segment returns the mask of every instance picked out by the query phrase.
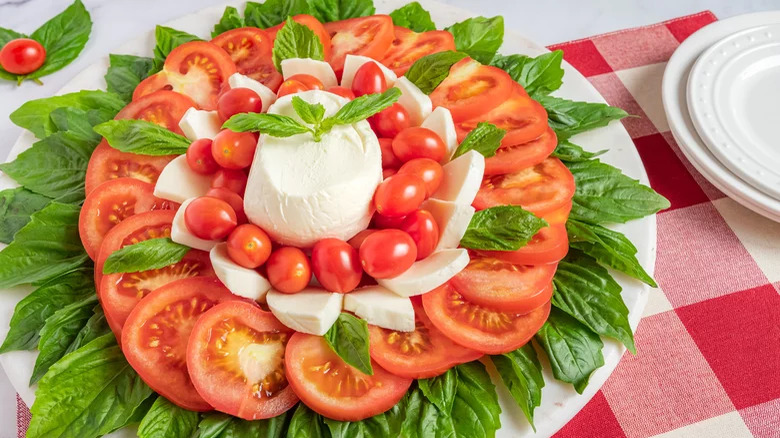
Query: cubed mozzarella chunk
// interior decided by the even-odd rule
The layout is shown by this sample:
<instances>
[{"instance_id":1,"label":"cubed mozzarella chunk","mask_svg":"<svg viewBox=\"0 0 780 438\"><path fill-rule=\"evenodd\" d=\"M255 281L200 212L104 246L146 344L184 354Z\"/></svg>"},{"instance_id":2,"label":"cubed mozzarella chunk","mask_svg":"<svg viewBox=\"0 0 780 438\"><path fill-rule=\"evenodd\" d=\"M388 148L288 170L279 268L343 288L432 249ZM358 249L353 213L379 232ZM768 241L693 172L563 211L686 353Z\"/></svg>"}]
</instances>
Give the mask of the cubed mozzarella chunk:
<instances>
[{"instance_id":1,"label":"cubed mozzarella chunk","mask_svg":"<svg viewBox=\"0 0 780 438\"><path fill-rule=\"evenodd\" d=\"M438 225L440 234L438 244L434 251L457 248L467 229L476 210L471 205L433 199L429 199L422 204L421 209L429 211Z\"/></svg>"},{"instance_id":2,"label":"cubed mozzarella chunk","mask_svg":"<svg viewBox=\"0 0 780 438\"><path fill-rule=\"evenodd\" d=\"M321 336L325 334L338 318L341 312L344 294L331 293L319 288L308 288L294 294L287 294L271 289L266 296L266 301L271 311L282 324L296 331Z\"/></svg>"},{"instance_id":3,"label":"cubed mozzarella chunk","mask_svg":"<svg viewBox=\"0 0 780 438\"><path fill-rule=\"evenodd\" d=\"M256 92L261 99L262 105L262 111L266 112L269 107L276 101L277 97L275 92L260 82L239 73L235 73L228 78L228 83L231 89L234 88L247 88Z\"/></svg>"},{"instance_id":4,"label":"cubed mozzarella chunk","mask_svg":"<svg viewBox=\"0 0 780 438\"><path fill-rule=\"evenodd\" d=\"M449 161L457 148L459 144L457 138L457 134L454 122L450 110L441 106L436 108L426 117L421 126L436 132L443 141L448 149L442 162L443 164Z\"/></svg>"},{"instance_id":5,"label":"cubed mozzarella chunk","mask_svg":"<svg viewBox=\"0 0 780 438\"><path fill-rule=\"evenodd\" d=\"M210 251L220 242L201 239L190 232L186 225L185 219L184 217L186 209L193 199L188 199L182 203L179 209L176 213L173 220L171 230L171 240L177 243L196 249L204 251Z\"/></svg>"},{"instance_id":6,"label":"cubed mozzarella chunk","mask_svg":"<svg viewBox=\"0 0 780 438\"><path fill-rule=\"evenodd\" d=\"M326 89L338 85L338 82L335 74L329 63L308 58L290 58L281 61L282 74L285 81L294 75L301 74L305 74L313 76L322 82Z\"/></svg>"},{"instance_id":7,"label":"cubed mozzarella chunk","mask_svg":"<svg viewBox=\"0 0 780 438\"><path fill-rule=\"evenodd\" d=\"M469 262L469 256L466 249L449 249L436 252L424 259L416 262L406 271L397 277L386 279L376 279L380 285L403 297L409 297L424 294L444 284L466 267Z\"/></svg>"},{"instance_id":8,"label":"cubed mozzarella chunk","mask_svg":"<svg viewBox=\"0 0 780 438\"><path fill-rule=\"evenodd\" d=\"M213 139L221 130L222 123L216 111L211 111L199 110L193 107L188 109L184 114L179 122L179 126L182 131L189 140L193 141L205 138L209 139Z\"/></svg>"},{"instance_id":9,"label":"cubed mozzarella chunk","mask_svg":"<svg viewBox=\"0 0 780 438\"><path fill-rule=\"evenodd\" d=\"M431 198L463 204L471 204L476 196L482 183L485 167L485 160L483 155L473 149L444 165L442 182L437 190Z\"/></svg>"},{"instance_id":10,"label":"cubed mozzarella chunk","mask_svg":"<svg viewBox=\"0 0 780 438\"><path fill-rule=\"evenodd\" d=\"M395 83L395 87L401 90L401 95L397 102L406 109L410 117L411 126L420 126L423 122L433 111L433 106L430 97L424 93L413 83L402 75Z\"/></svg>"},{"instance_id":11,"label":"cubed mozzarella chunk","mask_svg":"<svg viewBox=\"0 0 780 438\"><path fill-rule=\"evenodd\" d=\"M396 294L381 286L367 286L356 290L344 296L344 309L353 313L364 320L369 324L395 331L410 332L415 330L415 313L410 299Z\"/></svg>"},{"instance_id":12,"label":"cubed mozzarella chunk","mask_svg":"<svg viewBox=\"0 0 780 438\"><path fill-rule=\"evenodd\" d=\"M233 294L256 301L263 301L267 292L271 287L269 281L263 276L255 270L243 267L234 262L229 256L226 243L220 243L213 248L210 252L210 260L215 273L219 279Z\"/></svg>"},{"instance_id":13,"label":"cubed mozzarella chunk","mask_svg":"<svg viewBox=\"0 0 780 438\"><path fill-rule=\"evenodd\" d=\"M351 89L355 74L361 66L367 62L373 62L377 64L384 74L387 86L390 87L394 86L397 79L397 75L393 71L386 67L381 63L371 58L363 56L348 54L345 59L344 67L341 82L341 86Z\"/></svg>"},{"instance_id":14,"label":"cubed mozzarella chunk","mask_svg":"<svg viewBox=\"0 0 780 438\"><path fill-rule=\"evenodd\" d=\"M210 176L202 175L193 171L189 166L185 155L181 155L168 163L159 176L154 189L154 196L179 203L182 203L188 199L203 196L210 190L212 181Z\"/></svg>"}]
</instances>

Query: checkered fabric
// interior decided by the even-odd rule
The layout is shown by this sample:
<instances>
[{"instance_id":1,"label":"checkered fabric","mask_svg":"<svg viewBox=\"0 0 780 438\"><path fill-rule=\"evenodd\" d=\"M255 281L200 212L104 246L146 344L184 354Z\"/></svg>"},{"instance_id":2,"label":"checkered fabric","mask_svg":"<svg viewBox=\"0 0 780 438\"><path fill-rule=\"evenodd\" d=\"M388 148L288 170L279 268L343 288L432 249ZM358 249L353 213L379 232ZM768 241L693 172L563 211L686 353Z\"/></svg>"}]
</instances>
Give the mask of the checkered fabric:
<instances>
[{"instance_id":1,"label":"checkered fabric","mask_svg":"<svg viewBox=\"0 0 780 438\"><path fill-rule=\"evenodd\" d=\"M682 155L670 132L661 103L661 83L665 64L681 41L703 26L717 20L711 12L704 12L650 26L626 30L549 47L564 50L566 60L584 74L610 103L640 117L623 121L634 142L647 170L652 186L671 201L671 208L658 215L658 249L655 275L660 287L651 291L649 302L636 334L637 355L626 354L605 385L577 416L558 433L555 438L630 437L780 438L780 244L780 225L763 218L740 206L706 181ZM30 417L28 408L18 399L19 437L23 437Z\"/></svg>"}]
</instances>

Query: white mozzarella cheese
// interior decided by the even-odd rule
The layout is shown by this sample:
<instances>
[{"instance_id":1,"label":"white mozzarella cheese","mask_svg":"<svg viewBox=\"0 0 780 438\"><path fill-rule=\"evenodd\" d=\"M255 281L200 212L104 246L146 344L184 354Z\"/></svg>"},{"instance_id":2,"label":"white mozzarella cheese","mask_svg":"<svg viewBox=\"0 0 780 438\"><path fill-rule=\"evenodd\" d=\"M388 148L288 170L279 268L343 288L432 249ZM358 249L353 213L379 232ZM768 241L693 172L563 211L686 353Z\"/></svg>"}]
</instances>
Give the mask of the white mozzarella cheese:
<instances>
[{"instance_id":1,"label":"white mozzarella cheese","mask_svg":"<svg viewBox=\"0 0 780 438\"><path fill-rule=\"evenodd\" d=\"M399 295L405 297L409 297L424 294L444 284L467 266L470 260L467 249L449 249L436 252L424 259L416 262L406 271L399 276L389 279L377 279L379 284Z\"/></svg>"},{"instance_id":2,"label":"white mozzarella cheese","mask_svg":"<svg viewBox=\"0 0 780 438\"><path fill-rule=\"evenodd\" d=\"M474 150L471 150L453 160L443 166L443 176L442 181L439 187L432 197L436 199L464 204L471 204L476 196L481 185L484 173L485 165L485 160L483 155Z\"/></svg>"},{"instance_id":3,"label":"white mozzarella cheese","mask_svg":"<svg viewBox=\"0 0 780 438\"><path fill-rule=\"evenodd\" d=\"M280 61L284 80L294 75L301 74L305 74L313 76L320 80L326 88L337 86L338 82L335 74L329 63L308 58L291 58Z\"/></svg>"},{"instance_id":4,"label":"white mozzarella cheese","mask_svg":"<svg viewBox=\"0 0 780 438\"><path fill-rule=\"evenodd\" d=\"M323 136L320 142L315 142L309 133L283 138L262 135L251 169L245 196L245 211L251 222L263 228L274 240L286 245L309 247L323 238L332 237L346 241L368 226L373 212L372 201L375 189L382 179L381 152L378 139L365 120L351 125L339 125ZM315 90L296 94L306 101L324 105L326 117L333 114L348 101L332 93ZM292 107L292 94L281 98L269 109L269 113L286 115L301 120Z\"/></svg>"},{"instance_id":5,"label":"white mozzarella cheese","mask_svg":"<svg viewBox=\"0 0 780 438\"><path fill-rule=\"evenodd\" d=\"M188 109L182 117L179 123L179 127L188 139L192 141L205 138L209 139L213 139L221 130L222 123L216 111L210 111L198 110L193 107Z\"/></svg>"},{"instance_id":6,"label":"white mozzarella cheese","mask_svg":"<svg viewBox=\"0 0 780 438\"><path fill-rule=\"evenodd\" d=\"M271 289L266 296L266 301L271 311L281 323L294 330L301 332L320 336L324 335L338 318L342 310L343 294L331 293L319 288L308 288L294 294L287 294Z\"/></svg>"},{"instance_id":7,"label":"white mozzarella cheese","mask_svg":"<svg viewBox=\"0 0 780 438\"><path fill-rule=\"evenodd\" d=\"M397 79L397 75L391 70L378 61L368 57L357 55L347 54L345 60L341 82L341 86L351 89L355 74L360 67L367 62L375 62L380 68L385 76L387 87L393 87Z\"/></svg>"},{"instance_id":8,"label":"white mozzarella cheese","mask_svg":"<svg viewBox=\"0 0 780 438\"><path fill-rule=\"evenodd\" d=\"M173 220L171 230L171 240L177 243L196 249L204 251L210 251L220 242L201 239L192 234L187 227L184 217L185 211L187 207L193 199L188 199L182 203L179 209L176 213Z\"/></svg>"},{"instance_id":9,"label":"white mozzarella cheese","mask_svg":"<svg viewBox=\"0 0 780 438\"><path fill-rule=\"evenodd\" d=\"M185 155L181 155L168 163L159 176L154 189L154 195L160 198L173 201L178 203L182 203L188 199L203 196L211 189L212 180L210 176L198 174L191 169L188 164Z\"/></svg>"},{"instance_id":10,"label":"white mozzarella cheese","mask_svg":"<svg viewBox=\"0 0 780 438\"><path fill-rule=\"evenodd\" d=\"M243 267L232 261L229 256L226 243L222 243L215 246L210 252L210 260L215 273L219 279L233 294L256 301L264 301L265 296L271 285L267 279L255 270Z\"/></svg>"},{"instance_id":11,"label":"white mozzarella cheese","mask_svg":"<svg viewBox=\"0 0 780 438\"><path fill-rule=\"evenodd\" d=\"M396 294L381 286L367 286L344 295L344 309L353 313L370 324L391 330L410 332L415 330L415 313L410 299Z\"/></svg>"},{"instance_id":12,"label":"white mozzarella cheese","mask_svg":"<svg viewBox=\"0 0 780 438\"><path fill-rule=\"evenodd\" d=\"M422 204L421 209L428 211L431 213L439 228L440 232L439 240L435 251L457 248L467 229L475 212L475 208L468 204L463 204L433 199L429 199Z\"/></svg>"},{"instance_id":13,"label":"white mozzarella cheese","mask_svg":"<svg viewBox=\"0 0 780 438\"><path fill-rule=\"evenodd\" d=\"M262 111L266 112L271 105L275 102L277 98L275 92L260 82L239 73L235 73L228 78L228 83L231 89L234 88L247 88L256 92L261 99L262 105Z\"/></svg>"},{"instance_id":14,"label":"white mozzarella cheese","mask_svg":"<svg viewBox=\"0 0 780 438\"><path fill-rule=\"evenodd\" d=\"M420 126L423 122L433 111L433 106L430 97L421 91L416 85L406 78L402 76L395 83L395 87L401 90L401 95L397 102L406 109L410 117L411 126Z\"/></svg>"},{"instance_id":15,"label":"white mozzarella cheese","mask_svg":"<svg viewBox=\"0 0 780 438\"><path fill-rule=\"evenodd\" d=\"M444 107L437 107L426 117L421 126L436 132L446 145L447 149L447 153L442 161L443 164L449 161L459 145L457 138L457 134L454 122L450 110Z\"/></svg>"}]
</instances>

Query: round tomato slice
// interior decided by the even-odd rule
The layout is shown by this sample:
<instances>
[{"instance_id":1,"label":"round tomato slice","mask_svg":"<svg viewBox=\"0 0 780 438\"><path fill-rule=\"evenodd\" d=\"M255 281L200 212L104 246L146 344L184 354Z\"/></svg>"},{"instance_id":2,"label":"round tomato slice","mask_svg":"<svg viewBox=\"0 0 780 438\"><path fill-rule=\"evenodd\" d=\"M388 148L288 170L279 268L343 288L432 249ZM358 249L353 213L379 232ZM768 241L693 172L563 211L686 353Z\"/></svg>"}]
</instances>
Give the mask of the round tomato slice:
<instances>
[{"instance_id":1,"label":"round tomato slice","mask_svg":"<svg viewBox=\"0 0 780 438\"><path fill-rule=\"evenodd\" d=\"M493 310L472 303L464 298L449 282L444 285L422 296L423 305L433 324L447 336L457 343L474 350L493 355L506 353L525 345L543 325L549 315L551 305L549 301L531 312L523 315Z\"/></svg>"},{"instance_id":2,"label":"round tomato slice","mask_svg":"<svg viewBox=\"0 0 780 438\"><path fill-rule=\"evenodd\" d=\"M343 72L344 62L347 54L360 55L379 60L384 58L394 39L394 29L392 18L387 15L375 15L371 16L354 18L327 23L324 25L331 38L332 51L330 63L339 78Z\"/></svg>"},{"instance_id":3,"label":"round tomato slice","mask_svg":"<svg viewBox=\"0 0 780 438\"><path fill-rule=\"evenodd\" d=\"M190 108L197 106L188 96L172 91L164 90L160 90L142 97L137 100L131 102L115 116L115 120L131 119L148 121L164 127L169 130L184 135L179 127L179 123L184 114Z\"/></svg>"},{"instance_id":4,"label":"round tomato slice","mask_svg":"<svg viewBox=\"0 0 780 438\"><path fill-rule=\"evenodd\" d=\"M373 375L369 376L347 364L329 347L323 337L299 333L295 333L287 345L285 356L285 367L290 385L303 403L316 412L328 418L341 421L359 421L387 411L398 403L409 388L413 380L393 375L372 360Z\"/></svg>"},{"instance_id":5,"label":"round tomato slice","mask_svg":"<svg viewBox=\"0 0 780 438\"><path fill-rule=\"evenodd\" d=\"M385 58L380 62L391 69L399 76L404 75L414 62L423 57L435 53L450 50L456 50L453 34L447 31L430 31L419 33L414 32L404 27L395 26L394 31L394 40Z\"/></svg>"},{"instance_id":6,"label":"round tomato slice","mask_svg":"<svg viewBox=\"0 0 780 438\"><path fill-rule=\"evenodd\" d=\"M215 38L211 42L221 48L229 54L236 66L238 72L262 83L275 91L282 82L282 76L275 68L272 61L273 38L267 31L252 27L246 27L231 30L221 34Z\"/></svg>"},{"instance_id":7,"label":"round tomato slice","mask_svg":"<svg viewBox=\"0 0 780 438\"><path fill-rule=\"evenodd\" d=\"M485 160L485 175L496 175L512 173L519 171L527 167L533 166L541 162L549 156L554 150L557 145L557 137L555 133L551 128L547 128L547 130L538 138L530 142L522 144L506 146L502 146L497 150L495 155Z\"/></svg>"},{"instance_id":8,"label":"round tomato slice","mask_svg":"<svg viewBox=\"0 0 780 438\"><path fill-rule=\"evenodd\" d=\"M210 411L213 407L199 395L192 383L187 368L186 358L188 340L193 327L200 316L219 303L238 299L215 278L195 277L173 282L157 289L141 300L128 317L122 332L122 350L131 366L152 389L178 406L193 411Z\"/></svg>"},{"instance_id":9,"label":"round tomato slice","mask_svg":"<svg viewBox=\"0 0 780 438\"><path fill-rule=\"evenodd\" d=\"M442 106L450 110L457 127L460 123L473 118L484 122L483 115L495 112L506 101L513 96L516 83L506 72L496 67L484 65L470 58L465 58L452 66L449 75L430 95L434 107Z\"/></svg>"},{"instance_id":10,"label":"round tomato slice","mask_svg":"<svg viewBox=\"0 0 780 438\"><path fill-rule=\"evenodd\" d=\"M139 84L133 94L134 101L161 89L172 90L190 97L202 110L215 110L220 92L227 83L229 77L237 71L236 66L229 55L218 46L209 42L201 41L193 41L181 45L171 51L166 60L162 71L146 79Z\"/></svg>"},{"instance_id":11,"label":"round tomato slice","mask_svg":"<svg viewBox=\"0 0 780 438\"><path fill-rule=\"evenodd\" d=\"M179 262L163 268L140 272L107 274L103 276L98 291L100 302L104 310L107 322L117 338L121 340L121 331L128 316L136 305L153 290L179 279L201 276L213 277L215 275L211 265L209 254L202 251L192 250Z\"/></svg>"},{"instance_id":12,"label":"round tomato slice","mask_svg":"<svg viewBox=\"0 0 780 438\"><path fill-rule=\"evenodd\" d=\"M516 251L479 251L480 254L510 263L520 265L534 265L551 264L556 263L564 258L568 252L569 244L565 223L558 223L543 228L523 247Z\"/></svg>"},{"instance_id":13,"label":"round tomato slice","mask_svg":"<svg viewBox=\"0 0 780 438\"><path fill-rule=\"evenodd\" d=\"M285 347L293 331L284 326L269 312L264 311L255 304L242 301L233 301L220 304L207 311L196 323L190 336L187 351L187 365L192 382L200 395L217 410L248 420L268 419L280 415L296 405L299 400L288 383L285 373L284 364Z\"/></svg>"},{"instance_id":14,"label":"round tomato slice","mask_svg":"<svg viewBox=\"0 0 780 438\"><path fill-rule=\"evenodd\" d=\"M563 207L572 199L575 189L575 184L573 176L562 162L556 158L548 158L540 163L511 174L486 176L483 180L481 187L473 203L474 207L479 210L500 205L519 205L538 216L542 216Z\"/></svg>"},{"instance_id":15,"label":"round tomato slice","mask_svg":"<svg viewBox=\"0 0 780 438\"><path fill-rule=\"evenodd\" d=\"M120 178L132 178L150 184L155 184L163 168L176 156L151 156L126 153L112 148L104 139L94 150L88 163L85 181L85 191L88 196L102 183Z\"/></svg>"},{"instance_id":16,"label":"round tomato slice","mask_svg":"<svg viewBox=\"0 0 780 438\"><path fill-rule=\"evenodd\" d=\"M571 210L573 206L573 202L570 200L559 208L553 211L544 214L540 217L545 220L548 224L552 225L565 224L568 219Z\"/></svg>"},{"instance_id":17,"label":"round tomato slice","mask_svg":"<svg viewBox=\"0 0 780 438\"><path fill-rule=\"evenodd\" d=\"M314 32L318 37L323 46L323 54L326 61L331 58L332 49L331 38L329 33L321 22L313 16L306 14L300 14L292 17L293 20L298 23L306 26ZM266 30L272 42L272 46L278 32L284 25L284 22L267 29Z\"/></svg>"},{"instance_id":18,"label":"round tomato slice","mask_svg":"<svg viewBox=\"0 0 780 438\"><path fill-rule=\"evenodd\" d=\"M392 374L397 376L415 379L431 378L440 375L455 365L479 359L483 354L456 344L443 334L435 327L427 316L419 299L412 299L415 313L415 330L411 332L400 332L369 325L371 358Z\"/></svg>"}]
</instances>

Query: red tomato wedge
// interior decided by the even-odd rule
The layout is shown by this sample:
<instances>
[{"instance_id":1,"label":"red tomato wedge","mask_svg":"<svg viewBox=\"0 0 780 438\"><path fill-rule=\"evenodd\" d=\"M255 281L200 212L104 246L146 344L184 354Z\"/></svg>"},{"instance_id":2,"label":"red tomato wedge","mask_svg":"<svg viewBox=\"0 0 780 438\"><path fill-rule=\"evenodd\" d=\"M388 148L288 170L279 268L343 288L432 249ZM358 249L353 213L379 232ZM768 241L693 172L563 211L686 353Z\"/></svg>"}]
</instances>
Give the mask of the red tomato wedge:
<instances>
[{"instance_id":1,"label":"red tomato wedge","mask_svg":"<svg viewBox=\"0 0 780 438\"><path fill-rule=\"evenodd\" d=\"M315 336L302 333L295 333L287 345L285 356L285 367L290 385L304 404L316 412L331 419L342 421L358 421L385 412L397 404L409 388L413 380L396 376L385 370L372 360L373 376L366 375L342 361L338 355L330 349L323 337Z\"/></svg>"},{"instance_id":2,"label":"red tomato wedge","mask_svg":"<svg viewBox=\"0 0 780 438\"><path fill-rule=\"evenodd\" d=\"M558 223L541 229L525 246L516 251L477 251L482 255L515 264L522 265L536 265L556 263L564 258L568 252L569 244L566 228L564 223Z\"/></svg>"},{"instance_id":3,"label":"red tomato wedge","mask_svg":"<svg viewBox=\"0 0 780 438\"><path fill-rule=\"evenodd\" d=\"M557 137L555 133L551 128L547 128L547 130L538 138L530 142L516 145L501 146L496 152L495 156L490 157L485 160L485 175L496 175L512 173L516 172L528 167L533 166L541 162L549 156L554 150L557 145Z\"/></svg>"},{"instance_id":4,"label":"red tomato wedge","mask_svg":"<svg viewBox=\"0 0 780 438\"><path fill-rule=\"evenodd\" d=\"M217 410L248 420L268 419L280 415L296 405L299 400L288 383L285 373L284 364L285 347L293 332L282 324L269 312L264 311L255 304L243 301L230 301L217 305L202 315L193 328L187 348L187 367L193 383L199 394Z\"/></svg>"},{"instance_id":5,"label":"red tomato wedge","mask_svg":"<svg viewBox=\"0 0 780 438\"><path fill-rule=\"evenodd\" d=\"M520 314L525 314L539 307L551 299L552 292L551 283L558 264L544 264L535 266L514 264L485 255L480 255L472 252L470 261L467 267L450 280L450 285L460 293L464 299L476 305L491 309Z\"/></svg>"},{"instance_id":6,"label":"red tomato wedge","mask_svg":"<svg viewBox=\"0 0 780 438\"><path fill-rule=\"evenodd\" d=\"M332 54L329 62L339 78L343 70L346 54L360 55L379 60L384 58L394 39L394 27L391 17L387 15L374 15L372 16L354 18L327 23L324 25L331 38Z\"/></svg>"},{"instance_id":7,"label":"red tomato wedge","mask_svg":"<svg viewBox=\"0 0 780 438\"><path fill-rule=\"evenodd\" d=\"M121 339L122 329L128 316L135 307L146 295L160 287L177 280L199 276L207 276L211 277L215 275L207 252L192 250L178 263L163 268L133 273L119 273L104 275L98 289L98 295L108 323L117 338Z\"/></svg>"},{"instance_id":8,"label":"red tomato wedge","mask_svg":"<svg viewBox=\"0 0 780 438\"><path fill-rule=\"evenodd\" d=\"M486 176L472 205L478 210L500 205L519 205L538 216L542 216L565 206L572 199L575 189L575 184L573 176L562 162L555 158L548 158L538 164L511 174Z\"/></svg>"},{"instance_id":9,"label":"red tomato wedge","mask_svg":"<svg viewBox=\"0 0 780 438\"><path fill-rule=\"evenodd\" d=\"M447 336L457 343L471 349L493 355L506 353L514 350L526 344L543 325L549 315L551 307L550 301L540 307L524 315L493 310L474 304L466 300L449 282L444 285L423 295L423 305L433 324Z\"/></svg>"},{"instance_id":10,"label":"red tomato wedge","mask_svg":"<svg viewBox=\"0 0 780 438\"><path fill-rule=\"evenodd\" d=\"M326 61L331 58L332 48L330 35L323 24L316 17L306 14L300 14L292 17L293 20L298 23L306 26L314 32L319 38L323 46L323 54ZM284 22L280 24L266 29L266 30L272 42L275 41L276 35L280 29L284 26Z\"/></svg>"},{"instance_id":11,"label":"red tomato wedge","mask_svg":"<svg viewBox=\"0 0 780 438\"><path fill-rule=\"evenodd\" d=\"M449 50L456 50L454 39L452 34L447 31L430 31L419 33L414 32L404 27L394 26L394 40L388 52L385 57L381 62L400 76L404 75L414 62L423 57L431 54Z\"/></svg>"},{"instance_id":12,"label":"red tomato wedge","mask_svg":"<svg viewBox=\"0 0 780 438\"><path fill-rule=\"evenodd\" d=\"M218 97L230 76L237 71L236 66L229 55L218 46L212 43L203 41L194 41L183 44L172 50L166 59L162 71L146 79L139 84L133 94L133 101L137 100L144 96L159 90L172 90L183 94L191 98L202 110L216 110Z\"/></svg>"},{"instance_id":13,"label":"red tomato wedge","mask_svg":"<svg viewBox=\"0 0 780 438\"><path fill-rule=\"evenodd\" d=\"M489 113L495 108L499 107L508 99L514 95L513 91L516 87L516 82L504 71L496 67L484 65L470 58L465 58L452 66L448 77L430 94L434 107L442 106L449 109L457 126L461 122L473 119L486 120L481 116Z\"/></svg>"},{"instance_id":14,"label":"red tomato wedge","mask_svg":"<svg viewBox=\"0 0 780 438\"><path fill-rule=\"evenodd\" d=\"M262 83L273 90L277 89L282 81L282 76L276 69L272 61L273 36L264 30L252 27L245 27L227 31L214 38L211 42L219 47L229 54L238 72Z\"/></svg>"},{"instance_id":15,"label":"red tomato wedge","mask_svg":"<svg viewBox=\"0 0 780 438\"><path fill-rule=\"evenodd\" d=\"M483 354L467 348L455 343L437 329L426 315L420 300L412 298L415 314L415 332L400 332L369 325L371 358L392 374L402 377L416 379L430 378L440 375L455 365L479 359Z\"/></svg>"},{"instance_id":16,"label":"red tomato wedge","mask_svg":"<svg viewBox=\"0 0 780 438\"><path fill-rule=\"evenodd\" d=\"M230 293L216 278L194 277L173 282L155 290L142 300L129 315L122 332L122 350L131 366L152 389L178 406L193 411L210 411L213 407L199 395L190 378L187 367L187 346L191 331L200 316L219 303L236 299L238 297Z\"/></svg>"},{"instance_id":17,"label":"red tomato wedge","mask_svg":"<svg viewBox=\"0 0 780 438\"><path fill-rule=\"evenodd\" d=\"M160 90L144 96L131 102L125 107L115 116L115 120L133 119L138 120L142 120L162 126L169 130L184 135L179 127L179 122L188 109L196 106L195 102L185 95L172 91L164 90Z\"/></svg>"},{"instance_id":18,"label":"red tomato wedge","mask_svg":"<svg viewBox=\"0 0 780 438\"><path fill-rule=\"evenodd\" d=\"M111 147L104 139L94 150L88 164L85 182L85 191L87 195L91 194L99 185L105 182L121 178L130 178L151 184L155 184L164 167L176 156L153 156L125 153Z\"/></svg>"}]
</instances>

